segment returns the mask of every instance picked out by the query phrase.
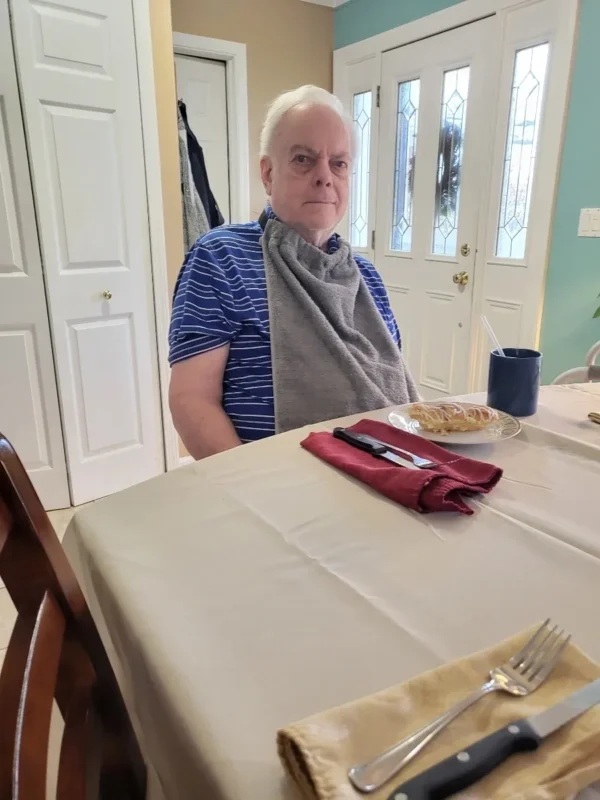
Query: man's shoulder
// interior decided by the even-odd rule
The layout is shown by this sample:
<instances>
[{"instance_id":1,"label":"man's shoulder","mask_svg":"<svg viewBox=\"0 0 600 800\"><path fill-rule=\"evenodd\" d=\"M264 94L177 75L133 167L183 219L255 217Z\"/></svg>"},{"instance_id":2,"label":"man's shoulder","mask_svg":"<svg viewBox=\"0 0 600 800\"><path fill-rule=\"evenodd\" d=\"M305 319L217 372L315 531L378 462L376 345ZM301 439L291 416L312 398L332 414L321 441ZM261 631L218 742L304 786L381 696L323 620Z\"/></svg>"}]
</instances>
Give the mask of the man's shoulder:
<instances>
[{"instance_id":1,"label":"man's shoulder","mask_svg":"<svg viewBox=\"0 0 600 800\"><path fill-rule=\"evenodd\" d=\"M225 225L211 230L199 239L194 246L194 250L204 248L208 250L215 251L230 248L235 248L253 246L260 246L260 239L262 231L258 222L254 222Z\"/></svg>"},{"instance_id":2,"label":"man's shoulder","mask_svg":"<svg viewBox=\"0 0 600 800\"><path fill-rule=\"evenodd\" d=\"M365 257L361 254L357 253L353 251L353 257L355 261L361 269L365 269L373 271L376 271L374 265Z\"/></svg>"},{"instance_id":3,"label":"man's shoulder","mask_svg":"<svg viewBox=\"0 0 600 800\"><path fill-rule=\"evenodd\" d=\"M374 280L379 283L383 283L380 275L373 263L368 260L367 258L360 254L353 252L353 257L361 272L365 278Z\"/></svg>"},{"instance_id":4,"label":"man's shoulder","mask_svg":"<svg viewBox=\"0 0 600 800\"><path fill-rule=\"evenodd\" d=\"M239 277L257 276L264 268L261 241L262 231L257 221L251 223L228 225L213 229L199 239L192 248L187 256L185 266L193 274L204 273L213 277L220 272L228 280L233 280Z\"/></svg>"}]
</instances>

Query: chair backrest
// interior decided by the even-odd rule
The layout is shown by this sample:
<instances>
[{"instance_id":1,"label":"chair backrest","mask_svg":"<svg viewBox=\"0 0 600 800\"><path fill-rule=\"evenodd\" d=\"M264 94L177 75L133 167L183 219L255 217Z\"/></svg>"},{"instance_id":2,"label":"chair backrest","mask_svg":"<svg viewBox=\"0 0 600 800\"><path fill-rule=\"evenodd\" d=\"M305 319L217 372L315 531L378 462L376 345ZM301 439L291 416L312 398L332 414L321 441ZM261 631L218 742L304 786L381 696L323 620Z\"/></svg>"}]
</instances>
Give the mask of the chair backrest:
<instances>
[{"instance_id":1,"label":"chair backrest","mask_svg":"<svg viewBox=\"0 0 600 800\"><path fill-rule=\"evenodd\" d=\"M146 772L138 744L113 671L86 602L60 543L25 470L9 442L0 433L0 574L18 612L17 620L6 652L0 678L0 800L46 800L47 763L52 708L55 699L65 723L61 746L56 794L57 800L82 800L89 795L90 765L93 755L97 761L96 779L98 796L107 800L144 800L146 789Z\"/></svg>"},{"instance_id":2,"label":"chair backrest","mask_svg":"<svg viewBox=\"0 0 600 800\"><path fill-rule=\"evenodd\" d=\"M575 368L568 370L557 377L552 383L554 385L574 383L584 383L600 381L600 365L595 363L600 354L600 342L597 342L589 351L586 357L585 366Z\"/></svg>"}]
</instances>

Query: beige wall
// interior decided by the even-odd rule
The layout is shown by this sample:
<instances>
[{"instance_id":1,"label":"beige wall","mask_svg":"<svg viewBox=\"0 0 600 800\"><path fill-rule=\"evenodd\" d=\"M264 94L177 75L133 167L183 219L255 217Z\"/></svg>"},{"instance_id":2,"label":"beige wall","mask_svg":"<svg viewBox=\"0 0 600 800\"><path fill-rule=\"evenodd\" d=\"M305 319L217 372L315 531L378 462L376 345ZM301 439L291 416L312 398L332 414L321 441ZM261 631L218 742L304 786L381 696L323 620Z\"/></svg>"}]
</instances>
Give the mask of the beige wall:
<instances>
[{"instance_id":1,"label":"beige wall","mask_svg":"<svg viewBox=\"0 0 600 800\"><path fill-rule=\"evenodd\" d=\"M169 282L172 289L183 259L183 246L176 110L176 96L172 40L172 31L242 42L247 44L250 148L250 190L251 216L256 219L263 207L265 198L258 167L258 146L260 129L267 105L278 93L310 82L331 90L332 85L333 9L297 0L171 0L151 0L151 18L158 117Z\"/></svg>"},{"instance_id":2,"label":"beige wall","mask_svg":"<svg viewBox=\"0 0 600 800\"><path fill-rule=\"evenodd\" d=\"M169 285L171 291L184 257L183 233L177 123L175 78L173 52L170 0L150 0L155 87L157 106L164 213Z\"/></svg>"},{"instance_id":3,"label":"beige wall","mask_svg":"<svg viewBox=\"0 0 600 800\"><path fill-rule=\"evenodd\" d=\"M265 197L258 170L258 146L260 129L267 105L281 92L309 83L332 89L333 30L333 9L297 0L172 0L173 31L247 43L250 150L250 197L252 218L257 218L263 208Z\"/></svg>"}]
</instances>

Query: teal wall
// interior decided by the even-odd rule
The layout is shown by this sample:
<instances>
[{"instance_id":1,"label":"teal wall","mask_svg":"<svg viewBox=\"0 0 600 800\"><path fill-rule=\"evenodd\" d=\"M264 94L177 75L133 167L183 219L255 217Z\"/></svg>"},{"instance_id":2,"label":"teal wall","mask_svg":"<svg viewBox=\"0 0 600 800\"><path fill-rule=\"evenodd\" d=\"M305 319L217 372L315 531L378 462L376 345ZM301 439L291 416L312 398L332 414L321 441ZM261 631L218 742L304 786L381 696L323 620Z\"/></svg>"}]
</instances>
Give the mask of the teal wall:
<instances>
[{"instance_id":1,"label":"teal wall","mask_svg":"<svg viewBox=\"0 0 600 800\"><path fill-rule=\"evenodd\" d=\"M577 237L580 208L600 206L600 156L598 152L598 132L600 128L600 96L596 82L600 74L600 48L597 43L600 30L600 0L582 0L579 30L554 221L543 318L541 346L545 356L544 377L549 381L562 371L582 364L585 352L600 338L600 319L592 319L600 289L600 239Z\"/></svg>"},{"instance_id":2,"label":"teal wall","mask_svg":"<svg viewBox=\"0 0 600 800\"><path fill-rule=\"evenodd\" d=\"M597 306L596 298L600 290L600 239L577 237L579 212L582 207L600 207L600 155L598 149L598 132L600 128L600 93L596 85L600 72L600 0L581 0L580 20L564 145L551 239L551 245L542 328L541 348L544 353L544 378L547 383L562 371L582 364L585 353L600 337L600 320L591 318ZM335 10L335 48L347 45L455 4L462 0L350 0Z\"/></svg>"}]
</instances>

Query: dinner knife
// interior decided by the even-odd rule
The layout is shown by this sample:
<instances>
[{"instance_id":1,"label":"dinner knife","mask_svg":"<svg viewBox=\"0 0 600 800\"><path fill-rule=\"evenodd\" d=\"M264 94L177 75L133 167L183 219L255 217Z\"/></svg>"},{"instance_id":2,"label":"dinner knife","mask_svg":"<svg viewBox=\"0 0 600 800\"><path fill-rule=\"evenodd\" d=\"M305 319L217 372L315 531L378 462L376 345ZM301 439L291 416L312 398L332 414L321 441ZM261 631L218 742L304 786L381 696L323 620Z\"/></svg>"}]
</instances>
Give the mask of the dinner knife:
<instances>
[{"instance_id":1,"label":"dinner knife","mask_svg":"<svg viewBox=\"0 0 600 800\"><path fill-rule=\"evenodd\" d=\"M600 702L600 678L548 709L527 719L516 721L488 736L477 741L468 747L397 787L389 796L389 800L441 800L467 788L487 775L514 754L537 750L546 738L557 730L581 715Z\"/></svg>"},{"instance_id":2,"label":"dinner knife","mask_svg":"<svg viewBox=\"0 0 600 800\"><path fill-rule=\"evenodd\" d=\"M336 427L333 431L333 437L364 451L368 452L375 457L383 459L400 466L415 470L420 470L417 466L409 460L405 459L389 450L386 446L375 439L365 434L357 433L341 427Z\"/></svg>"}]
</instances>

